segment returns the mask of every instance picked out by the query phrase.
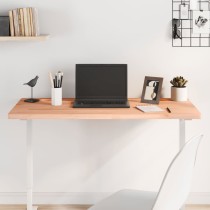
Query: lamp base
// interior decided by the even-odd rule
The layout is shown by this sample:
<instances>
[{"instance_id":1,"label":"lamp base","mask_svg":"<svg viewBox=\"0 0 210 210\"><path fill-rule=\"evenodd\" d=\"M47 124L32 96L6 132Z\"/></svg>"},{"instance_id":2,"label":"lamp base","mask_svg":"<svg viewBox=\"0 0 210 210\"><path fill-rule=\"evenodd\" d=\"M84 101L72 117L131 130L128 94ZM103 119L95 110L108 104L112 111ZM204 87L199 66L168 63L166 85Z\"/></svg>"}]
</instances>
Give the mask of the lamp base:
<instances>
[{"instance_id":1,"label":"lamp base","mask_svg":"<svg viewBox=\"0 0 210 210\"><path fill-rule=\"evenodd\" d=\"M29 98L31 99L27 99L23 101L29 103L34 103L39 102L39 99Z\"/></svg>"}]
</instances>

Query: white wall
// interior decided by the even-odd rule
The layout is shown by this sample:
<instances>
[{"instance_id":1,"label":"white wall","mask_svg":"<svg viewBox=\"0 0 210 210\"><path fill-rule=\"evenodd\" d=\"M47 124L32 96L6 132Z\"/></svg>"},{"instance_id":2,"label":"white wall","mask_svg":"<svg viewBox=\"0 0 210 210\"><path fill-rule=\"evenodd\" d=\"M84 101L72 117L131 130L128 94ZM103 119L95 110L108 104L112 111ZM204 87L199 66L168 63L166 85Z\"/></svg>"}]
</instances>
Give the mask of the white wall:
<instances>
[{"instance_id":1,"label":"white wall","mask_svg":"<svg viewBox=\"0 0 210 210\"><path fill-rule=\"evenodd\" d=\"M50 84L48 78L48 72L61 70L65 71L64 92L64 97L74 97L74 75L76 63L127 63L129 68L129 97L140 97L143 84L144 76L164 76L163 96L170 97L170 80L173 76L182 75L189 79L190 100L201 110L202 120L187 121L187 137L200 133L205 133L205 138L201 146L193 183L192 192L207 194L206 202L210 202L210 184L209 179L210 175L209 152L210 145L209 114L210 101L208 96L209 84L209 58L210 48L172 48L171 43L169 26L171 18L171 1L162 0L156 1L120 0L19 0L0 0L0 13L5 14L12 8L32 6L39 8L40 26L42 34L51 34L50 40L45 42L10 42L0 43L0 69L1 73L0 92L0 193L7 193L26 192L26 148L25 139L26 123L23 121L7 120L7 113L21 97L29 97L30 89L22 84L36 75L40 76L35 92L36 97L50 97ZM113 192L123 188L132 188L146 190L157 190L169 163L178 150L178 121L156 121L78 121L34 121L34 172L35 176L34 185L35 192L97 192ZM8 203L16 202L15 198L9 196ZM93 193L92 201L97 200Z\"/></svg>"}]
</instances>

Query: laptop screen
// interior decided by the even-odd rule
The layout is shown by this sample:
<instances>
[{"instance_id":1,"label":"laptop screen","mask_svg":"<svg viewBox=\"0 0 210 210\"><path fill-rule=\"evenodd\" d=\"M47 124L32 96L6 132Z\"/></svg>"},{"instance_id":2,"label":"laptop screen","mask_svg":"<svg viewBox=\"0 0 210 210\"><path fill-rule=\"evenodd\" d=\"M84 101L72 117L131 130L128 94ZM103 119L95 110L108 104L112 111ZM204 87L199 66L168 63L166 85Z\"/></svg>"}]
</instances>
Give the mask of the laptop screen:
<instances>
[{"instance_id":1,"label":"laptop screen","mask_svg":"<svg viewBox=\"0 0 210 210\"><path fill-rule=\"evenodd\" d=\"M127 99L127 64L76 64L76 98L79 99Z\"/></svg>"}]
</instances>

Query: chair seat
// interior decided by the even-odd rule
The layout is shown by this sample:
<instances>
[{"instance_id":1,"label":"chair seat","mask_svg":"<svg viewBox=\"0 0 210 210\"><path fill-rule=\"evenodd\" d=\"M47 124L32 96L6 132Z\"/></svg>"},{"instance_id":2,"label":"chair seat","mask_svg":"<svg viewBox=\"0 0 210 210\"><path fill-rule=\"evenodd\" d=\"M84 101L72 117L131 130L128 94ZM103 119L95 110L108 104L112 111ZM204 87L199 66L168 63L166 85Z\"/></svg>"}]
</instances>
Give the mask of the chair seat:
<instances>
[{"instance_id":1,"label":"chair seat","mask_svg":"<svg viewBox=\"0 0 210 210\"><path fill-rule=\"evenodd\" d=\"M188 196L190 189L190 185L192 177L192 174L196 159L198 147L203 136L204 135L200 135L193 138L188 142L184 146L180 151L174 158L169 166L158 193L145 191L129 190L123 190L118 192L103 200L88 210L176 210L181 208L186 200Z\"/></svg>"},{"instance_id":2,"label":"chair seat","mask_svg":"<svg viewBox=\"0 0 210 210\"><path fill-rule=\"evenodd\" d=\"M152 210L152 208L155 202L157 196L157 192L142 191L134 190L122 190L118 192L103 200L89 209L90 210Z\"/></svg>"}]
</instances>

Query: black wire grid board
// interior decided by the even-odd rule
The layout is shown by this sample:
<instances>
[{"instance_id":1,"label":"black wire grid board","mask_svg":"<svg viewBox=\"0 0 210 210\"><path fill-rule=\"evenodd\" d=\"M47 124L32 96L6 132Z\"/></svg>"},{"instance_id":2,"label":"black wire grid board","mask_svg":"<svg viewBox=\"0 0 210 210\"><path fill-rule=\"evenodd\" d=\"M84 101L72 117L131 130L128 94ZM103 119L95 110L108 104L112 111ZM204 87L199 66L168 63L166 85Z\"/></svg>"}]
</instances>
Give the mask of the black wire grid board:
<instances>
[{"instance_id":1,"label":"black wire grid board","mask_svg":"<svg viewBox=\"0 0 210 210\"><path fill-rule=\"evenodd\" d=\"M210 47L210 34L193 34L193 10L189 10L189 19L180 19L180 5L182 4L189 5L189 9L190 7L190 1L180 0L172 0L172 19L179 19L180 21L180 25L178 29L182 38L182 39L177 38L175 39L172 38L172 46L175 47ZM198 0L198 10L209 11L210 9L210 1L206 0ZM208 23L208 25L210 20L209 18Z\"/></svg>"}]
</instances>

